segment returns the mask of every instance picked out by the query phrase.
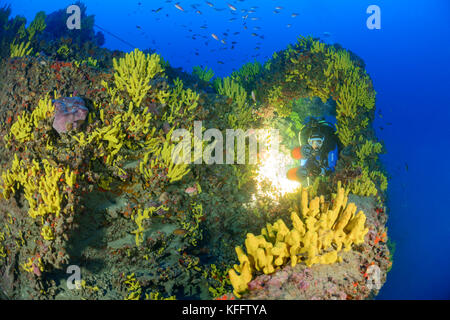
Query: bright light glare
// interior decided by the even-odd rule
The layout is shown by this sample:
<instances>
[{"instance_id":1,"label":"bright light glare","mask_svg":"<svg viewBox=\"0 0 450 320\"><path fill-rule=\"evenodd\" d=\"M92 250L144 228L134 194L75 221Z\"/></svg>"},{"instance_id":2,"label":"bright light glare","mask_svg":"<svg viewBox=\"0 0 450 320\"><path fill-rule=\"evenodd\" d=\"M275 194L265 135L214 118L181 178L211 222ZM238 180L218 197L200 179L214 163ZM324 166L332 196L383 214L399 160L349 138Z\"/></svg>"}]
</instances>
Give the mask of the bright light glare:
<instances>
[{"instance_id":1,"label":"bright light glare","mask_svg":"<svg viewBox=\"0 0 450 320\"><path fill-rule=\"evenodd\" d=\"M294 163L294 159L291 158L289 154L285 154L278 148L274 150L270 149L270 152L263 150L260 154L260 165L257 171L257 175L256 179L258 184L257 187L257 194L261 195L265 195L275 200L279 198L282 195L293 192L300 187L300 183L295 181L289 180L287 177L287 171ZM261 189L261 185L264 180L268 180L272 185L272 190L268 192ZM259 137L260 141L270 141L270 133L263 137Z\"/></svg>"}]
</instances>

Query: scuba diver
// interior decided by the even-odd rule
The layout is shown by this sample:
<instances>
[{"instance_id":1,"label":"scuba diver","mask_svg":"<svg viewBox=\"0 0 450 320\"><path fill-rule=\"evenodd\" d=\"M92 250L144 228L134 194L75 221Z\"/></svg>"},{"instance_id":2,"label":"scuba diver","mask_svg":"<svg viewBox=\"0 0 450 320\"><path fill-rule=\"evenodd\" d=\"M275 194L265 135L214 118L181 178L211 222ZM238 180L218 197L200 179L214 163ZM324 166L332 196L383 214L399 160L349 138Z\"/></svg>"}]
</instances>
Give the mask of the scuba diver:
<instances>
[{"instance_id":1,"label":"scuba diver","mask_svg":"<svg viewBox=\"0 0 450 320\"><path fill-rule=\"evenodd\" d=\"M287 174L288 179L300 182L303 186L307 186L313 183L314 179L319 176L323 176L333 172L337 161L338 151L338 140L335 131L334 125L325 121L314 118L310 118L305 125L300 131L298 137L300 147L295 148L290 152L293 158L300 161L300 167L290 169Z\"/></svg>"}]
</instances>

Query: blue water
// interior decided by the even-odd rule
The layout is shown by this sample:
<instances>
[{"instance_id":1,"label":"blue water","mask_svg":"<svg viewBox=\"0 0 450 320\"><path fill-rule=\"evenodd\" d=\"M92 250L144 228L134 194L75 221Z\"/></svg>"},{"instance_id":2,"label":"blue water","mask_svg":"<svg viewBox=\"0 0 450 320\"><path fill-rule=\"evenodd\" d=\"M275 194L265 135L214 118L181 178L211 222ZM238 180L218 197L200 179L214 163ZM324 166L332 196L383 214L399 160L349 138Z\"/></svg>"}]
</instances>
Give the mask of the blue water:
<instances>
[{"instance_id":1,"label":"blue water","mask_svg":"<svg viewBox=\"0 0 450 320\"><path fill-rule=\"evenodd\" d=\"M217 76L225 76L246 62L256 60L263 62L276 51L284 49L289 43L294 43L298 35L322 36L325 31L331 34L325 40L339 43L362 57L377 91L377 117L375 123L379 137L384 140L388 152L382 159L391 177L389 188L389 235L397 246L392 269L378 299L450 299L450 212L449 208L450 188L450 141L450 0L395 0L313 1L291 0L263 0L227 1L238 9L234 16L224 0L210 0L218 8L227 8L218 12L207 6L203 0L178 0L185 12L176 9L173 1L146 0L124 1L115 0L103 1L85 0L89 14L95 14L97 24L142 49L153 48L173 65L190 72L195 65L207 65L215 71ZM12 0L13 16L19 14L31 21L37 11L43 10L49 13L70 5L72 1ZM372 3L381 8L381 30L370 30L366 28L367 8ZM259 6L251 16L261 19L255 21L247 19L248 30L243 30L241 8L248 9L253 6ZM106 34L106 48L130 51L130 47ZM229 34L226 45L214 40L211 32L224 39L223 32ZM207 39L192 40L194 33L207 35L208 45L204 44ZM202 15L196 14L190 5L198 2ZM272 13L276 6L283 6L279 14ZM236 41L235 50L231 49L231 41ZM160 8L164 8L156 14L151 11ZM299 13L294 19L291 13ZM207 29L201 29L201 25L207 25ZM236 21L228 21L235 16Z\"/></svg>"}]
</instances>

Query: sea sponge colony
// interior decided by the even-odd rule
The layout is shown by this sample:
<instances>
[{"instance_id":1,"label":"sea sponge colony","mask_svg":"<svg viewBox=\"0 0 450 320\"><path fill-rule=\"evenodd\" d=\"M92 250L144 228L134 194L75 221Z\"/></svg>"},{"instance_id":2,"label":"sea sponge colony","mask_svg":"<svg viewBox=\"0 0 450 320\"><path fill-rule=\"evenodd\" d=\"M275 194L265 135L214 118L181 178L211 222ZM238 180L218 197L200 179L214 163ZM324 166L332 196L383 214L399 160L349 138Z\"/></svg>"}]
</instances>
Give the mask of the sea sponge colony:
<instances>
[{"instance_id":1,"label":"sea sponge colony","mask_svg":"<svg viewBox=\"0 0 450 320\"><path fill-rule=\"evenodd\" d=\"M298 263L305 263L308 267L314 264L331 264L342 260L338 255L341 250L348 251L352 248L352 244L360 244L364 242L364 238L369 229L365 227L366 216L361 210L356 214L357 209L354 203L347 203L347 192L341 186L331 207L324 200L323 196L308 201L308 189L301 189L301 219L295 210L291 214L292 230L287 227L284 221L280 219L262 229L259 236L248 233L245 241L246 255L241 247L236 247L236 251L240 265L235 265L229 272L230 279L234 289L234 293L238 296L246 290L254 272L272 273L289 261L293 267Z\"/></svg>"},{"instance_id":2,"label":"sea sponge colony","mask_svg":"<svg viewBox=\"0 0 450 320\"><path fill-rule=\"evenodd\" d=\"M31 114L25 112L20 116L18 116L17 121L12 125L10 134L6 138L8 141L14 137L18 142L22 143L34 140L35 138L33 131L39 127L40 121L44 120L51 117L54 110L54 106L48 96L43 99L39 100L38 105L32 112Z\"/></svg>"},{"instance_id":3,"label":"sea sponge colony","mask_svg":"<svg viewBox=\"0 0 450 320\"><path fill-rule=\"evenodd\" d=\"M120 90L127 91L133 102L138 106L140 105L146 94L151 88L150 81L152 79L159 73L164 71L160 63L160 58L158 54L146 55L137 49L131 53L127 54L124 58L120 58L118 62L115 58L113 61L115 71L116 71L114 76L116 87Z\"/></svg>"}]
</instances>

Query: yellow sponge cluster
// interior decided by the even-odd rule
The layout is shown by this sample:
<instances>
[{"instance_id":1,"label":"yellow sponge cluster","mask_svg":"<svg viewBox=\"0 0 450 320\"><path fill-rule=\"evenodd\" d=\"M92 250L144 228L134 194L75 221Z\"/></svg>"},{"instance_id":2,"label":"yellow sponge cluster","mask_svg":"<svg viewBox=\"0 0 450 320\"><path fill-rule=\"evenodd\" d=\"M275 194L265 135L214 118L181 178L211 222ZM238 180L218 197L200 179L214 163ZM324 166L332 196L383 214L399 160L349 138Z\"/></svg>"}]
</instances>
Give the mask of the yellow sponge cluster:
<instances>
[{"instance_id":1,"label":"yellow sponge cluster","mask_svg":"<svg viewBox=\"0 0 450 320\"><path fill-rule=\"evenodd\" d=\"M10 56L11 58L20 57L26 56L31 54L33 49L31 47L30 49L31 42L27 41L29 42L21 42L20 44L16 44L14 41L10 46Z\"/></svg>"},{"instance_id":2,"label":"yellow sponge cluster","mask_svg":"<svg viewBox=\"0 0 450 320\"><path fill-rule=\"evenodd\" d=\"M352 244L360 244L364 242L364 237L369 230L365 226L366 217L362 211L355 214L357 209L355 203L347 203L347 192L340 186L331 209L323 196L308 201L308 189L302 189L301 208L302 220L295 211L291 213L292 229L288 228L281 218L273 224L269 224L261 230L261 235L255 236L249 232L245 241L247 255L241 247L236 247L236 251L240 265L235 265L229 272L230 280L234 288L234 292L239 298L241 293L245 291L254 271L261 271L267 274L272 273L278 268L290 260L292 266L302 262L309 266L316 264L330 264L342 261L338 254L341 250L349 251Z\"/></svg>"},{"instance_id":3,"label":"yellow sponge cluster","mask_svg":"<svg viewBox=\"0 0 450 320\"><path fill-rule=\"evenodd\" d=\"M45 158L43 161L44 167L43 174L38 162L33 160L32 165L28 166L23 160L19 160L16 153L15 154L11 169L6 172L2 173L3 187L3 196L8 200L11 194L16 192L19 187L23 185L25 197L29 204L29 214L32 218L43 217L49 214L59 215L61 208L62 196L59 190L58 182L63 173L62 169L53 167ZM67 177L66 180L73 181L73 177Z\"/></svg>"},{"instance_id":4,"label":"yellow sponge cluster","mask_svg":"<svg viewBox=\"0 0 450 320\"><path fill-rule=\"evenodd\" d=\"M144 241L144 234L145 229L143 224L144 220L149 219L150 219L153 214L154 213L161 209L166 210L167 212L168 208L167 207L161 206L159 207L153 207L145 208L144 210L140 209L139 209L133 214L132 218L135 222L138 227L139 228L131 232L135 234L135 238L136 246L140 246Z\"/></svg>"},{"instance_id":5,"label":"yellow sponge cluster","mask_svg":"<svg viewBox=\"0 0 450 320\"><path fill-rule=\"evenodd\" d=\"M134 51L128 54L125 57L118 60L114 59L113 63L115 71L116 71L114 75L116 87L120 90L126 90L136 105L139 106L150 88L151 88L150 81L156 74L163 72L163 69L160 63L161 58L158 54L147 55L136 48Z\"/></svg>"},{"instance_id":6,"label":"yellow sponge cluster","mask_svg":"<svg viewBox=\"0 0 450 320\"><path fill-rule=\"evenodd\" d=\"M160 103L169 105L167 109L162 116L162 120L167 122L172 125L176 122L175 119L184 119L187 125L189 126L188 129L191 129L192 124L195 114L195 109L198 107L200 95L190 89L184 89L184 85L182 81L178 78L174 80L174 87L169 91L161 90L157 92L157 96L160 102Z\"/></svg>"},{"instance_id":7,"label":"yellow sponge cluster","mask_svg":"<svg viewBox=\"0 0 450 320\"><path fill-rule=\"evenodd\" d=\"M38 104L37 108L35 108L31 114L26 112L25 112L20 116L18 116L17 121L11 126L11 130L9 134L6 138L7 141L11 139L13 135L16 140L22 143L34 140L35 138L33 133L34 129L38 127L40 121L50 118L54 110L54 106L50 98L47 95L45 98L40 100Z\"/></svg>"},{"instance_id":8,"label":"yellow sponge cluster","mask_svg":"<svg viewBox=\"0 0 450 320\"><path fill-rule=\"evenodd\" d=\"M375 196L378 192L378 191L375 184L370 177L369 172L367 168L363 168L361 176L356 179L349 184L349 187L352 193L356 195L363 196Z\"/></svg>"}]
</instances>

